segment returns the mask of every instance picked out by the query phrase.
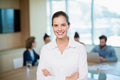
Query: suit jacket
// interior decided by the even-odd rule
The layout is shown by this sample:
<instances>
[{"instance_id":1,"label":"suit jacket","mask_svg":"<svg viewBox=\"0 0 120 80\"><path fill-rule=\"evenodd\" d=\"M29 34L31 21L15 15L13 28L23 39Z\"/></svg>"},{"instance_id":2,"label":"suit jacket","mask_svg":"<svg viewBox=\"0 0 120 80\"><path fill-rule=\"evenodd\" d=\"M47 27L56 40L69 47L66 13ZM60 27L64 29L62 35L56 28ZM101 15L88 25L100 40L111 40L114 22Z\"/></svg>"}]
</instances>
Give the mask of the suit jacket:
<instances>
[{"instance_id":1,"label":"suit jacket","mask_svg":"<svg viewBox=\"0 0 120 80\"><path fill-rule=\"evenodd\" d=\"M32 60L32 57L29 51L30 50L25 50L23 54L23 66L26 66L26 62L29 61L33 62L32 63L32 66L34 66L37 61L38 58L39 60L39 55L34 51L36 50L32 50L34 55L34 60Z\"/></svg>"}]
</instances>

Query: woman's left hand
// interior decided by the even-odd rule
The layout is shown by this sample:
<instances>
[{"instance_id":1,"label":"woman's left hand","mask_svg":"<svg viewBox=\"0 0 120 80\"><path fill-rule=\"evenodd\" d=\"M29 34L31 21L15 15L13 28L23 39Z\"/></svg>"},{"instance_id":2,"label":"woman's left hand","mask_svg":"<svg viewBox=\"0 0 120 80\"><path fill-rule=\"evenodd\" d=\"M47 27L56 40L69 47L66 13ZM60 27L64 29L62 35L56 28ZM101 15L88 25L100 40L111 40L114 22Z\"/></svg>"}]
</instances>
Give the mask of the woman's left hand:
<instances>
[{"instance_id":1,"label":"woman's left hand","mask_svg":"<svg viewBox=\"0 0 120 80\"><path fill-rule=\"evenodd\" d=\"M47 76L51 76L51 73L46 69L42 69L43 75L47 77Z\"/></svg>"}]
</instances>

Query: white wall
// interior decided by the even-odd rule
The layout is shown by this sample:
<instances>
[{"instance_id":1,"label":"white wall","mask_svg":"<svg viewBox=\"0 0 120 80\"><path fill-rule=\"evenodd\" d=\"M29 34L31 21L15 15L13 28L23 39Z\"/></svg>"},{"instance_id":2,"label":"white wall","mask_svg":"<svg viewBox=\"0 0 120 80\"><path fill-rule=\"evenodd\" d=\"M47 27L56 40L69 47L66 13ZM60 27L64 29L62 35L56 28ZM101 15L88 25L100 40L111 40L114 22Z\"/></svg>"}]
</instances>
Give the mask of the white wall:
<instances>
[{"instance_id":1,"label":"white wall","mask_svg":"<svg viewBox=\"0 0 120 80\"><path fill-rule=\"evenodd\" d=\"M23 56L23 51L26 49L22 48L18 48L20 49L13 49L4 51L0 51L0 72L2 72L14 69L13 59L18 58L24 57Z\"/></svg>"},{"instance_id":2,"label":"white wall","mask_svg":"<svg viewBox=\"0 0 120 80\"><path fill-rule=\"evenodd\" d=\"M36 37L36 41L38 46L36 47L38 47L37 50L38 51L44 43L43 42L43 37L44 33L48 30L46 29L47 27L47 21L46 6L46 0L31 0L29 1L30 5L29 4L30 8L30 11L29 9L30 13L30 36L35 36Z\"/></svg>"}]
</instances>

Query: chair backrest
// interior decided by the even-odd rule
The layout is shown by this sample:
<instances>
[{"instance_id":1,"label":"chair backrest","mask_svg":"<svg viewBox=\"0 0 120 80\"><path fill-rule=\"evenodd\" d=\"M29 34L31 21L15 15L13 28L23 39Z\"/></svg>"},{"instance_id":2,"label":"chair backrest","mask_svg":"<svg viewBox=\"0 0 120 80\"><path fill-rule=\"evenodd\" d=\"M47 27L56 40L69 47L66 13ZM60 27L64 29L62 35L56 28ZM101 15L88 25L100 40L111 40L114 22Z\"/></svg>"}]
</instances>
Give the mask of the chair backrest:
<instances>
[{"instance_id":1,"label":"chair backrest","mask_svg":"<svg viewBox=\"0 0 120 80\"><path fill-rule=\"evenodd\" d=\"M23 67L23 58L15 58L13 59L14 69L18 68Z\"/></svg>"}]
</instances>

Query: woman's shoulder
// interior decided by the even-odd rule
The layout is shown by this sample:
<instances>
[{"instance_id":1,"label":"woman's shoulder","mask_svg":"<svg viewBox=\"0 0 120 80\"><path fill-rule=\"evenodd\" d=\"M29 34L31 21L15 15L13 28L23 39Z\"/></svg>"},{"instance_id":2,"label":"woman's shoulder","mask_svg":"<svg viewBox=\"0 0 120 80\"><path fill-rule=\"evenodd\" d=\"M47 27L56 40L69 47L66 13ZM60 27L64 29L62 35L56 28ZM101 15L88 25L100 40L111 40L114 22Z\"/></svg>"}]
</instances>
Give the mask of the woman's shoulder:
<instances>
[{"instance_id":1,"label":"woman's shoulder","mask_svg":"<svg viewBox=\"0 0 120 80\"><path fill-rule=\"evenodd\" d=\"M75 47L80 47L78 48L85 47L85 45L81 44L81 43L76 41L72 39L70 41L70 44L74 46Z\"/></svg>"},{"instance_id":2,"label":"woman's shoulder","mask_svg":"<svg viewBox=\"0 0 120 80\"><path fill-rule=\"evenodd\" d=\"M41 50L44 49L50 49L54 47L55 45L55 41L52 41L44 45L41 49Z\"/></svg>"},{"instance_id":3,"label":"woman's shoulder","mask_svg":"<svg viewBox=\"0 0 120 80\"><path fill-rule=\"evenodd\" d=\"M26 54L30 52L26 49L24 52L24 54Z\"/></svg>"}]
</instances>

